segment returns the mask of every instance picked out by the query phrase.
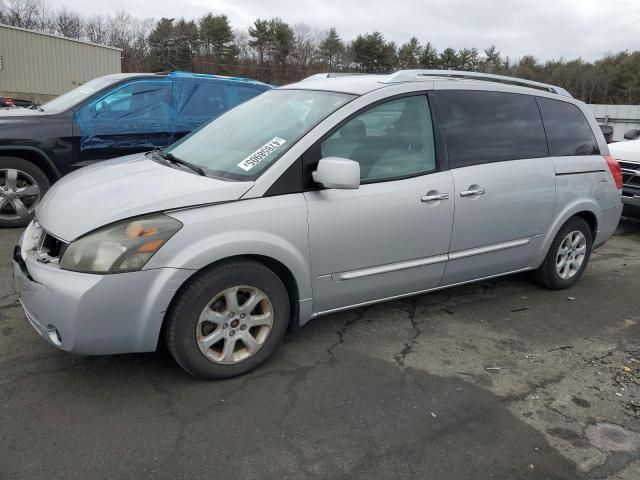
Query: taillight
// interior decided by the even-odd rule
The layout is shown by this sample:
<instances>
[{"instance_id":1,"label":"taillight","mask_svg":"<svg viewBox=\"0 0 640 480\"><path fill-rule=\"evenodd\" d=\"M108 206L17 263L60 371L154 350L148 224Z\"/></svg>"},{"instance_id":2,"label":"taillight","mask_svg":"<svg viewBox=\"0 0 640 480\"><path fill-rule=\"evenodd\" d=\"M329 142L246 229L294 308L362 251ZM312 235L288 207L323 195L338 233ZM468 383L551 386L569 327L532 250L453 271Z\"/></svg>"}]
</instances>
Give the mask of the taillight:
<instances>
[{"instance_id":1,"label":"taillight","mask_svg":"<svg viewBox=\"0 0 640 480\"><path fill-rule=\"evenodd\" d=\"M604 157L614 178L617 189L621 190L623 187L623 178L622 169L620 165L617 160L613 157L608 155Z\"/></svg>"},{"instance_id":2,"label":"taillight","mask_svg":"<svg viewBox=\"0 0 640 480\"><path fill-rule=\"evenodd\" d=\"M5 98L5 104L8 106L13 106L13 99L11 98Z\"/></svg>"}]
</instances>

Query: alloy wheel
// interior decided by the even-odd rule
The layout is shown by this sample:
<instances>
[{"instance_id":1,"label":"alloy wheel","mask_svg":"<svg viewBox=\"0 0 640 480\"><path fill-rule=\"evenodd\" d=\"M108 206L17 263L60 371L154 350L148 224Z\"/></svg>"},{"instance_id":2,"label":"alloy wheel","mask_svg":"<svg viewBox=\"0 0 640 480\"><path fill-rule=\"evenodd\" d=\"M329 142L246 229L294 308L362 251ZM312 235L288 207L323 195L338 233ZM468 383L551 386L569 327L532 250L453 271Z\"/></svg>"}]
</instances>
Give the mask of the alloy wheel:
<instances>
[{"instance_id":1,"label":"alloy wheel","mask_svg":"<svg viewBox=\"0 0 640 480\"><path fill-rule=\"evenodd\" d=\"M227 288L215 296L202 311L196 326L196 338L199 349L212 362L225 365L236 364L255 354L264 344L272 330L274 313L272 304L266 294L257 288L245 285Z\"/></svg>"},{"instance_id":2,"label":"alloy wheel","mask_svg":"<svg viewBox=\"0 0 640 480\"><path fill-rule=\"evenodd\" d=\"M569 233L563 240L560 245L556 255L556 270L560 278L567 280L576 275L580 270L586 256L587 242L585 235L581 232L576 230Z\"/></svg>"},{"instance_id":3,"label":"alloy wheel","mask_svg":"<svg viewBox=\"0 0 640 480\"><path fill-rule=\"evenodd\" d=\"M32 214L41 197L41 191L39 186L32 176L23 171L18 169L9 168L7 169L0 169L0 220L15 220L27 218Z\"/></svg>"}]
</instances>

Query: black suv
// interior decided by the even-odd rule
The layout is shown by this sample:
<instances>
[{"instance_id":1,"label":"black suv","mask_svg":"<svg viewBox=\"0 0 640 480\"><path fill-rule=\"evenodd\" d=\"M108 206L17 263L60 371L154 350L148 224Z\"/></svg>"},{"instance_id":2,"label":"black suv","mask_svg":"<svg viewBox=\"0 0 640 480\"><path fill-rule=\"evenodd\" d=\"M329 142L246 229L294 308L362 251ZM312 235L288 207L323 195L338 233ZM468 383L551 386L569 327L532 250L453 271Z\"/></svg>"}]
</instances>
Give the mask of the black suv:
<instances>
[{"instance_id":1,"label":"black suv","mask_svg":"<svg viewBox=\"0 0 640 480\"><path fill-rule=\"evenodd\" d=\"M77 168L99 161L167 146L223 112L273 87L266 84L248 79L176 72L159 74L118 74L97 78L41 106L35 105L30 108L0 109L0 227L24 226L30 221L36 206L50 185L59 178Z\"/></svg>"}]
</instances>

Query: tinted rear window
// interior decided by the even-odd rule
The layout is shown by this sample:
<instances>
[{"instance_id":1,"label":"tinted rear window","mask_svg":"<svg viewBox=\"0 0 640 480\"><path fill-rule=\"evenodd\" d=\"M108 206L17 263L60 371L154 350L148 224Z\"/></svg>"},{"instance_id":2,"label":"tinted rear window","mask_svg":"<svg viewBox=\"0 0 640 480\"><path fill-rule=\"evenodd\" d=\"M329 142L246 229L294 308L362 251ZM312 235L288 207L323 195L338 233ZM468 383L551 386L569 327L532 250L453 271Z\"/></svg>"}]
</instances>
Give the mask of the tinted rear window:
<instances>
[{"instance_id":1,"label":"tinted rear window","mask_svg":"<svg viewBox=\"0 0 640 480\"><path fill-rule=\"evenodd\" d=\"M443 119L446 135L450 168L454 168L484 163L529 158L546 157L548 153L544 130L539 111L534 96L499 92L477 91L438 91L439 110Z\"/></svg>"},{"instance_id":2,"label":"tinted rear window","mask_svg":"<svg viewBox=\"0 0 640 480\"><path fill-rule=\"evenodd\" d=\"M544 123L551 157L552 156L595 155L600 154L599 148L591 128L581 110L576 106L570 103L546 98L538 97L538 102Z\"/></svg>"}]
</instances>

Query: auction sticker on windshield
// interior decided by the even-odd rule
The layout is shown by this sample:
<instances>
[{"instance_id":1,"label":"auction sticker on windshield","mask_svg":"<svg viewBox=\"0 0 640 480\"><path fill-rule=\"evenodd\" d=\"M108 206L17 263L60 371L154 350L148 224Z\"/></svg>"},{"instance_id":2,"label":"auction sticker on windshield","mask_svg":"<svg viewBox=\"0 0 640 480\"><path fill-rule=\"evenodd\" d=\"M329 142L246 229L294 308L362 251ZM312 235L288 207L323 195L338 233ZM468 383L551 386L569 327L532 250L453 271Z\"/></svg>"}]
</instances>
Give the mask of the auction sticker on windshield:
<instances>
[{"instance_id":1,"label":"auction sticker on windshield","mask_svg":"<svg viewBox=\"0 0 640 480\"><path fill-rule=\"evenodd\" d=\"M261 147L239 163L236 165L245 171L249 171L281 146L287 142L279 137L274 137L274 138Z\"/></svg>"}]
</instances>

